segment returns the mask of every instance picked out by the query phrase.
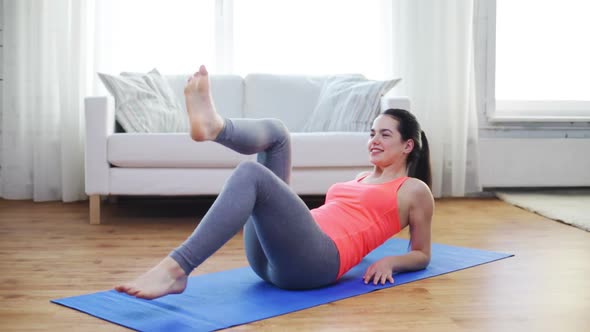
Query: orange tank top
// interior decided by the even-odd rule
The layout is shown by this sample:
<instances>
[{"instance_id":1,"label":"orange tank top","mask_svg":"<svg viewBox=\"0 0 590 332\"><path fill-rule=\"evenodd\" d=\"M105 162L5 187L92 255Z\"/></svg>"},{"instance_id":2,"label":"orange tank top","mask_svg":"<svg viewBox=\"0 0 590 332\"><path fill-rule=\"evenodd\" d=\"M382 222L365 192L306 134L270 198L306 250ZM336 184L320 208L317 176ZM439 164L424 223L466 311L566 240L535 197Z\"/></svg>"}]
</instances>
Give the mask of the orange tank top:
<instances>
[{"instance_id":1,"label":"orange tank top","mask_svg":"<svg viewBox=\"0 0 590 332\"><path fill-rule=\"evenodd\" d=\"M318 208L310 210L319 227L334 241L339 252L340 264L338 278L360 262L368 253L383 243L392 236L400 232L400 225L397 201L397 190L409 177L403 177L381 184L367 184L359 182L365 177L351 181L334 184L327 192L325 204Z\"/></svg>"}]
</instances>

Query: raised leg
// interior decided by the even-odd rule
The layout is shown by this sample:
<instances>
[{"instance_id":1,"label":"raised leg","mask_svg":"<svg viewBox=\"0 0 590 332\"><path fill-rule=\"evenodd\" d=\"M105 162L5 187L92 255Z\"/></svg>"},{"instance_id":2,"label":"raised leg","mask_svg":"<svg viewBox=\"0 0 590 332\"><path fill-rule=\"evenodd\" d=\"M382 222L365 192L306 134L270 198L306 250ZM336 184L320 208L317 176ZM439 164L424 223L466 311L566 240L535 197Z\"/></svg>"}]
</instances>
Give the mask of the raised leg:
<instances>
[{"instance_id":1,"label":"raised leg","mask_svg":"<svg viewBox=\"0 0 590 332\"><path fill-rule=\"evenodd\" d=\"M258 154L258 161L286 182L289 183L291 167L291 148L290 135L285 125L277 119L224 119L217 112L211 94L209 76L204 66L199 69L189 80L184 92L189 120L191 137L197 141L213 140L233 150L243 154Z\"/></svg>"},{"instance_id":2,"label":"raised leg","mask_svg":"<svg viewBox=\"0 0 590 332\"><path fill-rule=\"evenodd\" d=\"M287 128L280 120L274 119L225 119L225 125L223 129L216 138L215 141L237 152L244 154L257 154L257 160L285 182L290 183L291 167L291 145L290 134Z\"/></svg>"}]
</instances>

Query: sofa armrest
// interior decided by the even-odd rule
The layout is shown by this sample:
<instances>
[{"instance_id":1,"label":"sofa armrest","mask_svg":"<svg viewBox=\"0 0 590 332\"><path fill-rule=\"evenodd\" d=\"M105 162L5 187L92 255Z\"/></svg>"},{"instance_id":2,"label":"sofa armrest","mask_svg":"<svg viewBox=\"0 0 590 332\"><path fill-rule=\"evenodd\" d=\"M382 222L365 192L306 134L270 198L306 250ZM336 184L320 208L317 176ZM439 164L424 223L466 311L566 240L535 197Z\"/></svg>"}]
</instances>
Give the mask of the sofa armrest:
<instances>
[{"instance_id":1,"label":"sofa armrest","mask_svg":"<svg viewBox=\"0 0 590 332\"><path fill-rule=\"evenodd\" d=\"M406 96L394 96L386 95L381 98L381 111L384 111L388 109L394 108L403 109L408 111L411 112L411 105L410 98Z\"/></svg>"},{"instance_id":2,"label":"sofa armrest","mask_svg":"<svg viewBox=\"0 0 590 332\"><path fill-rule=\"evenodd\" d=\"M110 165L107 158L107 139L114 131L115 122L114 115L114 102L112 97L101 96L99 97L89 97L85 98L85 129L86 133L85 146L85 190L87 195L105 195L109 193L109 171Z\"/></svg>"}]
</instances>

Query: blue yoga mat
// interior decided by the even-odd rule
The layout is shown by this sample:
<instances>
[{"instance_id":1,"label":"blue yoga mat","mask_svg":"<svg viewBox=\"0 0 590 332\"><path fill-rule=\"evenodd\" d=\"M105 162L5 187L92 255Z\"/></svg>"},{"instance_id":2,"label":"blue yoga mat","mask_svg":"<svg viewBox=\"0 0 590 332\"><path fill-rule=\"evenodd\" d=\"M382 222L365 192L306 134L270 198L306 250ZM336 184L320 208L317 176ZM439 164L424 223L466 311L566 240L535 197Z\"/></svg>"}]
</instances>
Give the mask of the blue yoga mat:
<instances>
[{"instance_id":1,"label":"blue yoga mat","mask_svg":"<svg viewBox=\"0 0 590 332\"><path fill-rule=\"evenodd\" d=\"M514 255L433 243L431 263L426 270L394 275L395 283L382 286L366 285L362 282L362 276L368 266L385 255L399 254L407 251L409 241L401 239L391 239L369 254L361 263L346 274L337 284L320 289L301 291L282 290L262 281L249 267L202 275L189 278L187 288L183 294L170 295L154 300L138 299L112 290L54 300L50 301L129 328L144 331L205 331L226 328L272 317L371 292L471 267L509 257Z\"/></svg>"}]
</instances>

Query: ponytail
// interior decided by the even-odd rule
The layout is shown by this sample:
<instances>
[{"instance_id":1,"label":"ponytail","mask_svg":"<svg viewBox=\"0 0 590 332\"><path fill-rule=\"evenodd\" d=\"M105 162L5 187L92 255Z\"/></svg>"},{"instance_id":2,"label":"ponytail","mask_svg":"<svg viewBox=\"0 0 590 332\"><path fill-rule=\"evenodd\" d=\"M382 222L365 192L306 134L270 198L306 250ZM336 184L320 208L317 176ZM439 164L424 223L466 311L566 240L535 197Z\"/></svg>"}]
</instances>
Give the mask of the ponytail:
<instances>
[{"instance_id":1,"label":"ponytail","mask_svg":"<svg viewBox=\"0 0 590 332\"><path fill-rule=\"evenodd\" d=\"M432 192L432 180L430 158L429 145L424 131L420 129L420 135L421 147L416 156L418 156L410 163L409 168L408 175L412 177L417 178L427 184L427 185ZM410 240L408 243L407 253L412 251L412 239L414 230L411 223L409 224Z\"/></svg>"},{"instance_id":2,"label":"ponytail","mask_svg":"<svg viewBox=\"0 0 590 332\"><path fill-rule=\"evenodd\" d=\"M428 185L428 186L432 191L432 179L430 159L430 154L428 141L424 132L421 130L420 134L421 144L421 148L418 152L416 160L412 161L412 162L409 168L409 176L414 177L419 179Z\"/></svg>"}]
</instances>

